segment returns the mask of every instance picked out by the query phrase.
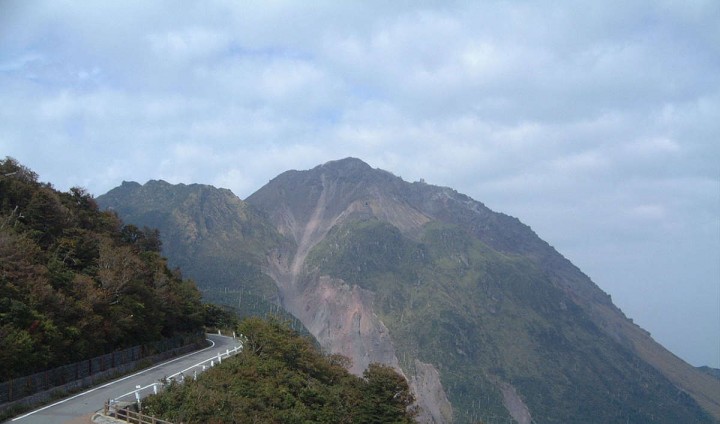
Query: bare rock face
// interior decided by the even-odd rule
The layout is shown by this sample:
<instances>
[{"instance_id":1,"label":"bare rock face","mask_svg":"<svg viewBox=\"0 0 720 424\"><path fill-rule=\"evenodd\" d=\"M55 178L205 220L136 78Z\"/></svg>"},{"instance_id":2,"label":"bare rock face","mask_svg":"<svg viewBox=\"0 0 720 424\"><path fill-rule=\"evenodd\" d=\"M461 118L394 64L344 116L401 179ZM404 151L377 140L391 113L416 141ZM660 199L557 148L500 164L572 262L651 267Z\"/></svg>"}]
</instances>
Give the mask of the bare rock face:
<instances>
[{"instance_id":1,"label":"bare rock face","mask_svg":"<svg viewBox=\"0 0 720 424\"><path fill-rule=\"evenodd\" d=\"M373 310L374 293L330 276L308 274L305 269L305 259L310 251L333 227L347 220L372 216L390 222L407 231L411 231L430 221L426 216L402 203L374 192L359 198L345 197L344 192L338 190L338 181L329 179L322 173L314 192L314 204L306 202L306 208L300 212L284 205L276 210L272 216L279 232L293 238L297 244L297 249L291 259L275 253L270 255L268 273L277 283L284 308L300 320L325 350L346 356L352 360L351 372L360 376L370 363L377 362L392 366L403 375L388 329ZM443 388L437 371L429 364L421 364L415 378L409 382L415 395L421 422L444 423L452 421L452 409Z\"/></svg>"},{"instance_id":2,"label":"bare rock face","mask_svg":"<svg viewBox=\"0 0 720 424\"><path fill-rule=\"evenodd\" d=\"M441 384L439 372L432 364L424 363L416 359L415 362L415 372L410 378L410 385L417 398L422 400L422 406L417 417L419 422L432 423L447 423L452 422L453 412L452 406Z\"/></svg>"},{"instance_id":3,"label":"bare rock face","mask_svg":"<svg viewBox=\"0 0 720 424\"><path fill-rule=\"evenodd\" d=\"M352 359L351 372L360 376L370 363L377 362L387 364L399 369L398 362L388 330L373 311L373 293L356 286L351 286L340 280L324 276L310 283L300 297L302 308L295 314L315 337L323 347L333 353L339 353Z\"/></svg>"},{"instance_id":4,"label":"bare rock face","mask_svg":"<svg viewBox=\"0 0 720 424\"><path fill-rule=\"evenodd\" d=\"M532 424L532 418L529 409L512 385L506 382L499 382L498 385L501 391L503 398L503 403L512 418L519 424Z\"/></svg>"},{"instance_id":5,"label":"bare rock face","mask_svg":"<svg viewBox=\"0 0 720 424\"><path fill-rule=\"evenodd\" d=\"M377 362L392 366L402 375L405 375L399 364L390 334L387 328L373 310L373 300L374 294L355 285L351 286L341 280L323 276L307 283L302 293L284 304L306 327L327 352L342 354L352 360L350 371L360 376L370 363ZM425 423L452 423L452 408L444 391L438 372L432 365L417 361L415 374L409 379L409 385L415 396L419 412L418 421Z\"/></svg>"}]
</instances>

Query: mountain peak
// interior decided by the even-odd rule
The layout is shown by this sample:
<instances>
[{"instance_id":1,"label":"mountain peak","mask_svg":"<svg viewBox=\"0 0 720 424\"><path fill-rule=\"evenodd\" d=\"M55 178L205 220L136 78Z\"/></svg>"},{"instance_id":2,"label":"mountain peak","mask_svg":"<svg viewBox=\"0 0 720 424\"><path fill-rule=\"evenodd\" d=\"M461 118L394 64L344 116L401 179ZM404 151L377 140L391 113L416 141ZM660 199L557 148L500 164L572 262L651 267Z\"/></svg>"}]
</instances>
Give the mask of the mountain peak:
<instances>
[{"instance_id":1,"label":"mountain peak","mask_svg":"<svg viewBox=\"0 0 720 424\"><path fill-rule=\"evenodd\" d=\"M366 163L360 159L352 157L349 157L337 160L329 161L315 168L335 169L342 170L371 170L372 168Z\"/></svg>"},{"instance_id":2,"label":"mountain peak","mask_svg":"<svg viewBox=\"0 0 720 424\"><path fill-rule=\"evenodd\" d=\"M337 179L352 182L362 182L367 183L368 179L373 180L379 176L385 177L390 176L395 177L390 173L380 169L373 168L365 162L360 159L351 157L327 162L312 169L306 172L312 178L316 178L322 175L332 180Z\"/></svg>"},{"instance_id":3,"label":"mountain peak","mask_svg":"<svg viewBox=\"0 0 720 424\"><path fill-rule=\"evenodd\" d=\"M124 187L129 188L133 188L133 189L141 186L138 182L132 181L127 181L123 180L121 186Z\"/></svg>"}]
</instances>

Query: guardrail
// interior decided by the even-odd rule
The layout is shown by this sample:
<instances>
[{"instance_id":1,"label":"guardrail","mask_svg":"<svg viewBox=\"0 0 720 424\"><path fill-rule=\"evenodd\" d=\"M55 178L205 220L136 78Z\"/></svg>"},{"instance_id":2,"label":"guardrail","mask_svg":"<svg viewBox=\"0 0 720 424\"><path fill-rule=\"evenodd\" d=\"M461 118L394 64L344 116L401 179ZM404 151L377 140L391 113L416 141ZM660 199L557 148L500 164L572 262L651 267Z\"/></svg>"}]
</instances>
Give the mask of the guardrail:
<instances>
[{"instance_id":1,"label":"guardrail","mask_svg":"<svg viewBox=\"0 0 720 424\"><path fill-rule=\"evenodd\" d=\"M113 417L119 420L134 424L174 424L171 422L167 421L150 416L124 408L118 408L112 411L110 411L106 402L106 407L104 411L104 415Z\"/></svg>"},{"instance_id":2,"label":"guardrail","mask_svg":"<svg viewBox=\"0 0 720 424\"><path fill-rule=\"evenodd\" d=\"M144 424L172 424L172 423L136 412L132 409L142 410L142 399L151 394L157 394L173 382L182 383L188 378L196 379L199 374L206 370L222 363L222 360L236 355L243 350L242 337L238 341L239 345L224 352L218 352L217 355L197 363L171 375L157 382L142 387L138 385L135 390L129 392L109 400L104 404L103 411L104 415L125 421L129 423Z\"/></svg>"},{"instance_id":3,"label":"guardrail","mask_svg":"<svg viewBox=\"0 0 720 424\"><path fill-rule=\"evenodd\" d=\"M111 404L120 402L125 399L129 399L138 402L144 397L150 394L156 394L166 386L174 382L178 382L182 383L187 378L191 378L196 379L198 374L216 365L221 363L223 358L227 358L235 355L242 351L242 344L232 349L227 349L225 353L221 352L211 358L193 365L183 370L171 375L160 381L141 387L139 386L134 390L109 400Z\"/></svg>"},{"instance_id":4,"label":"guardrail","mask_svg":"<svg viewBox=\"0 0 720 424\"><path fill-rule=\"evenodd\" d=\"M49 402L53 399L68 393L80 391L85 388L130 372L145 364L153 363L197 349L206 340L201 333L197 340L193 340L196 335L189 334L149 344L144 347L136 347L120 352L116 352L29 376L14 379L0 384L0 416L15 411L27 410L34 406ZM54 381L53 375L58 376ZM136 355L138 350L141 356Z\"/></svg>"},{"instance_id":5,"label":"guardrail","mask_svg":"<svg viewBox=\"0 0 720 424\"><path fill-rule=\"evenodd\" d=\"M48 390L57 390L65 385L72 385L73 389L86 386L93 383L99 374L101 379L108 377L103 374L118 368L119 374L132 369L138 362L156 355L159 359L171 356L180 349L204 342L205 338L201 334L186 334L150 343L139 345L46 370L22 377L16 377L0 383L0 405L11 402Z\"/></svg>"}]
</instances>

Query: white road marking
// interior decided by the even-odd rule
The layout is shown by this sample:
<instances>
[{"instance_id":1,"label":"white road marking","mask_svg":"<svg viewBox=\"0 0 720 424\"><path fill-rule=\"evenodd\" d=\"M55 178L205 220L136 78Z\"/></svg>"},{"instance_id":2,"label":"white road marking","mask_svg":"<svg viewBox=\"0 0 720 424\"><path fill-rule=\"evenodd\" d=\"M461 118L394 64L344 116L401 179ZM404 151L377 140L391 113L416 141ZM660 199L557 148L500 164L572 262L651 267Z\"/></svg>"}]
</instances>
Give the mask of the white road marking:
<instances>
[{"instance_id":1,"label":"white road marking","mask_svg":"<svg viewBox=\"0 0 720 424\"><path fill-rule=\"evenodd\" d=\"M216 358L216 356L212 357L204 360L185 369L175 373L167 377L167 379L171 379L192 369L199 367L204 364ZM131 391L115 398L112 400L116 401L127 396L133 395L137 392L141 392L144 390L154 386L159 383L153 383L148 385ZM219 355L228 355L229 358L229 354L233 353L237 354L239 347L232 348L232 350L228 349L227 353L220 352Z\"/></svg>"},{"instance_id":2,"label":"white road marking","mask_svg":"<svg viewBox=\"0 0 720 424\"><path fill-rule=\"evenodd\" d=\"M123 377L104 384L67 398L41 408L35 410L13 419L10 421L16 421L42 411L46 409L50 408L95 391L112 385L119 382L135 377L146 372L185 358L199 353L212 348L215 346L215 342L209 339L205 339L210 341L211 345L205 348L165 362L156 365L150 368L145 369L134 374Z\"/></svg>"}]
</instances>

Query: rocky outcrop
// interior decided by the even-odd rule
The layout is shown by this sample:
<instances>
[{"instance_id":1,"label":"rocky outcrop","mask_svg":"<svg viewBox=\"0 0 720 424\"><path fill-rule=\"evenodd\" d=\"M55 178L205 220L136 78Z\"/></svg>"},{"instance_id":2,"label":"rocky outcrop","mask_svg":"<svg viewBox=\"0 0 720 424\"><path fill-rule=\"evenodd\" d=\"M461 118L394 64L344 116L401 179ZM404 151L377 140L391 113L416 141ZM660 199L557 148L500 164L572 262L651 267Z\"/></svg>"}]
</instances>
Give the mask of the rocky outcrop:
<instances>
[{"instance_id":1,"label":"rocky outcrop","mask_svg":"<svg viewBox=\"0 0 720 424\"><path fill-rule=\"evenodd\" d=\"M417 398L422 400L422 407L419 412L417 418L419 422L432 423L447 423L452 422L453 414L453 409L442 386L440 379L440 375L436 368L431 364L422 362L416 359L414 362L415 370L409 380L410 385Z\"/></svg>"},{"instance_id":2,"label":"rocky outcrop","mask_svg":"<svg viewBox=\"0 0 720 424\"><path fill-rule=\"evenodd\" d=\"M526 404L525 404L515 388L510 384L506 382L498 382L498 386L502 394L503 400L503 404L508 411L511 417L519 424L532 424L532 418L529 410Z\"/></svg>"}]
</instances>

